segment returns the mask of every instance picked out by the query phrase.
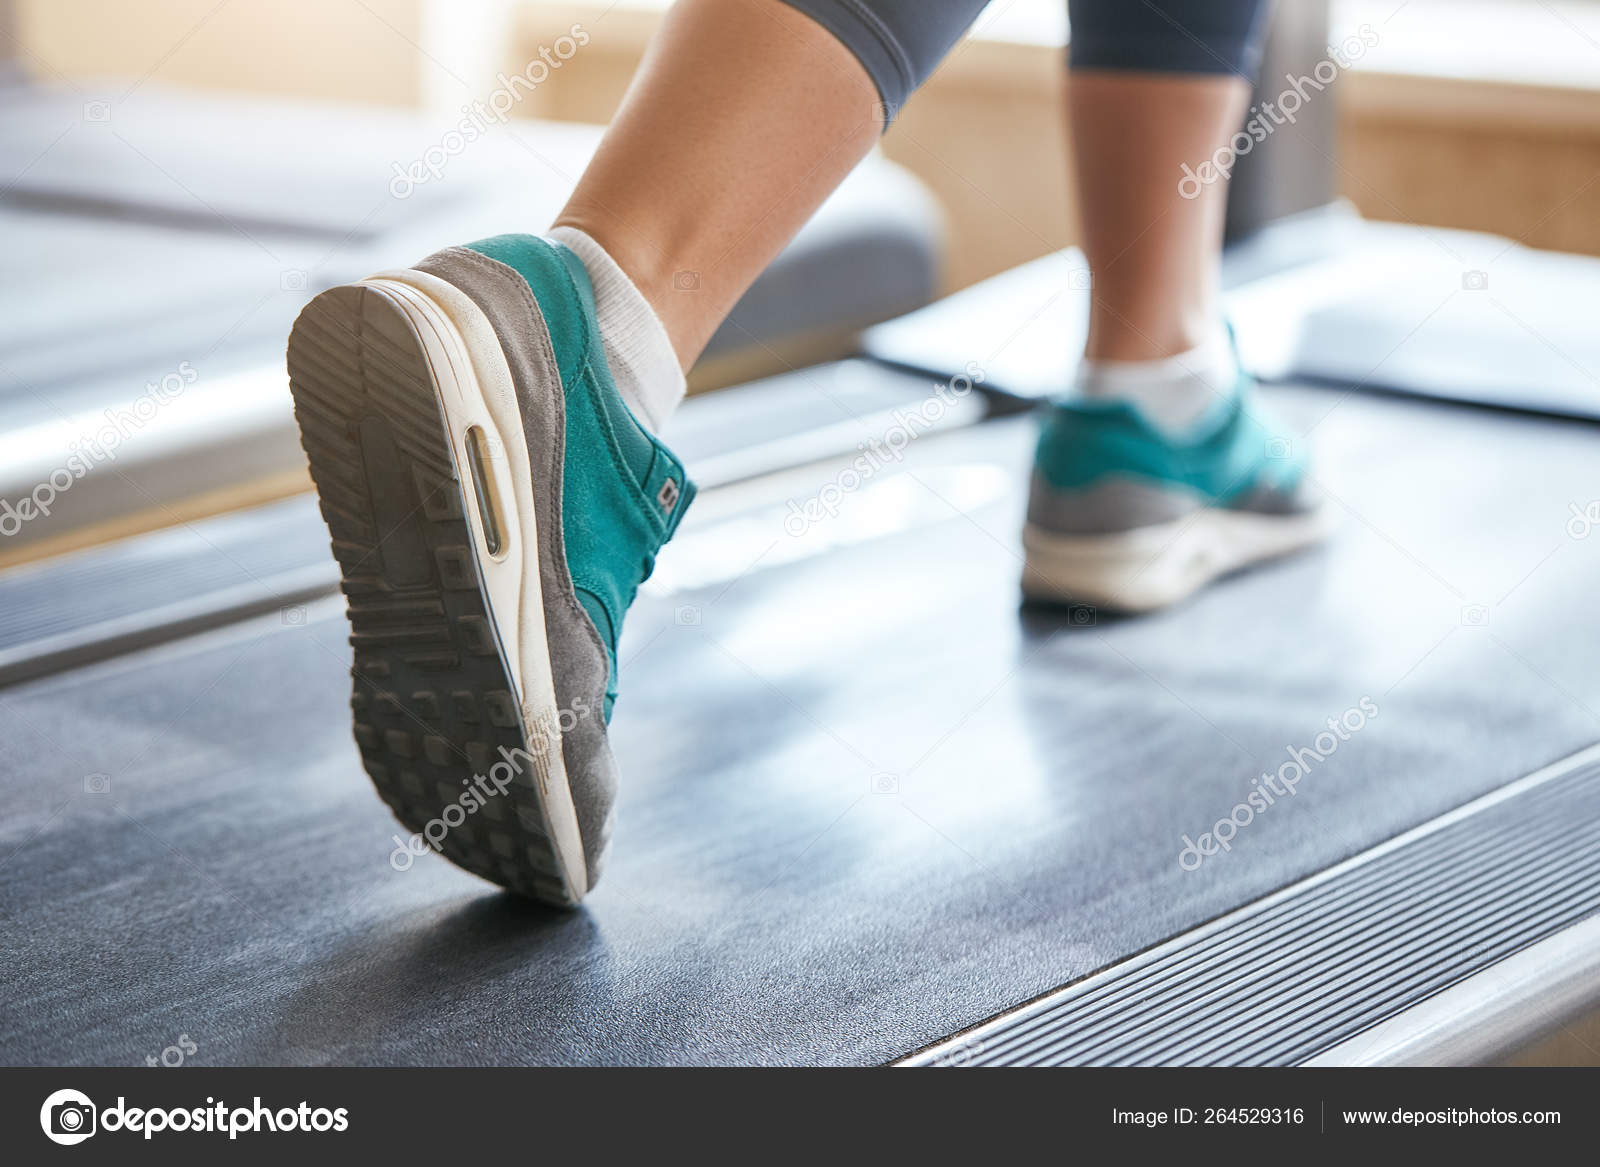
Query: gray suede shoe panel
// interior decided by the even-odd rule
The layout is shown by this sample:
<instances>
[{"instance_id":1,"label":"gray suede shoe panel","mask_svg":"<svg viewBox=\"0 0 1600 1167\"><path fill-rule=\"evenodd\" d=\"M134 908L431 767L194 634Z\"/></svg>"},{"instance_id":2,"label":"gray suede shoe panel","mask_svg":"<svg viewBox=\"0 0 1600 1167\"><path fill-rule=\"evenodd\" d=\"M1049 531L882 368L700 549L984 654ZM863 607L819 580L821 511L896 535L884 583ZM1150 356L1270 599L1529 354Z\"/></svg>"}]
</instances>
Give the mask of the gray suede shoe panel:
<instances>
[{"instance_id":1,"label":"gray suede shoe panel","mask_svg":"<svg viewBox=\"0 0 1600 1167\"><path fill-rule=\"evenodd\" d=\"M499 339L515 385L524 423L539 536L538 558L548 647L556 697L563 714L563 755L585 851L590 888L597 881L610 831L617 786L616 765L608 744L604 707L609 660L602 640L576 597L564 550L562 504L566 426L564 394L546 323L525 280L511 267L466 248L448 248L416 264L415 269L445 280L466 293L484 312Z\"/></svg>"},{"instance_id":2,"label":"gray suede shoe panel","mask_svg":"<svg viewBox=\"0 0 1600 1167\"><path fill-rule=\"evenodd\" d=\"M1051 533L1071 536L1113 534L1180 519L1207 504L1200 495L1176 485L1161 486L1127 477L1109 477L1083 489L1063 490L1052 487L1036 470L1031 478L1027 523ZM1288 489L1266 484L1254 487L1225 504L1208 504L1229 510L1285 517L1315 512L1321 503L1318 493L1303 481Z\"/></svg>"},{"instance_id":3,"label":"gray suede shoe panel","mask_svg":"<svg viewBox=\"0 0 1600 1167\"><path fill-rule=\"evenodd\" d=\"M1312 487L1307 479L1303 478L1291 487L1284 488L1268 484L1260 484L1230 501L1226 509L1279 516L1301 515L1317 510L1322 504L1321 492Z\"/></svg>"},{"instance_id":4,"label":"gray suede shoe panel","mask_svg":"<svg viewBox=\"0 0 1600 1167\"><path fill-rule=\"evenodd\" d=\"M1203 504L1198 494L1175 487L1163 487L1126 477L1109 477L1083 488L1064 491L1051 486L1036 470L1031 479L1027 519L1029 524L1052 533L1064 535L1089 535L1112 534L1172 521L1191 513Z\"/></svg>"}]
</instances>

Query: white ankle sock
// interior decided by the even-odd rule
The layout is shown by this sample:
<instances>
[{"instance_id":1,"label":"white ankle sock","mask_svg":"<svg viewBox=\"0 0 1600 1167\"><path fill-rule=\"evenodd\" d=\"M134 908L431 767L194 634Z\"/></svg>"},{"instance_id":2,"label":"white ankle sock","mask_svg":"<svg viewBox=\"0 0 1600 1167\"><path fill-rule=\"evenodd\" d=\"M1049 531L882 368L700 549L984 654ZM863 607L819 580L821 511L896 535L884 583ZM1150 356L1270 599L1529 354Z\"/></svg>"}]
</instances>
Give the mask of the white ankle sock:
<instances>
[{"instance_id":1,"label":"white ankle sock","mask_svg":"<svg viewBox=\"0 0 1600 1167\"><path fill-rule=\"evenodd\" d=\"M594 293L598 323L608 365L621 395L639 422L656 435L685 395L686 381L666 330L651 306L622 269L596 241L579 229L564 226L551 229L547 236L574 251L587 270Z\"/></svg>"},{"instance_id":2,"label":"white ankle sock","mask_svg":"<svg viewBox=\"0 0 1600 1167\"><path fill-rule=\"evenodd\" d=\"M1081 361L1075 378L1074 392L1086 397L1123 399L1132 402L1151 423L1171 438L1182 437L1219 401L1230 399L1236 390L1238 366L1227 330L1219 325L1209 338L1191 350L1171 357L1145 361Z\"/></svg>"}]
</instances>

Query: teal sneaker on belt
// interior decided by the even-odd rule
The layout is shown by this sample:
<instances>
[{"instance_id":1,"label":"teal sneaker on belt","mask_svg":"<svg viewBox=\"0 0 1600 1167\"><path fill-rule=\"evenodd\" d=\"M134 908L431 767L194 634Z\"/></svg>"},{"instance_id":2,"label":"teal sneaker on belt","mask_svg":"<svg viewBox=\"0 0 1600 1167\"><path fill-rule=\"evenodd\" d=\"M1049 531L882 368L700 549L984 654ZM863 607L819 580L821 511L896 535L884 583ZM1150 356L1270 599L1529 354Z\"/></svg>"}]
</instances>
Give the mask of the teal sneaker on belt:
<instances>
[{"instance_id":1,"label":"teal sneaker on belt","mask_svg":"<svg viewBox=\"0 0 1600 1167\"><path fill-rule=\"evenodd\" d=\"M395 836L391 864L403 870L429 848L494 883L553 904L574 905L595 885L610 834L617 779L606 731L617 691L617 645L624 615L695 494L679 460L636 421L617 391L603 353L587 271L566 247L532 236L503 236L437 253L415 266L323 292L302 310L289 340L287 358L296 416L341 575L351 625L354 731L366 771L411 836Z\"/></svg>"},{"instance_id":2,"label":"teal sneaker on belt","mask_svg":"<svg viewBox=\"0 0 1600 1167\"><path fill-rule=\"evenodd\" d=\"M1176 440L1154 427L1132 403L1114 398L1069 398L1050 406L1038 443L1024 534L1023 591L1029 598L1089 604L1112 611L1141 612L1176 603L1223 574L1311 545L1327 535L1330 516L1311 487L1303 459L1288 438L1261 414L1251 378L1241 373L1236 392L1199 419L1186 437Z\"/></svg>"}]
</instances>

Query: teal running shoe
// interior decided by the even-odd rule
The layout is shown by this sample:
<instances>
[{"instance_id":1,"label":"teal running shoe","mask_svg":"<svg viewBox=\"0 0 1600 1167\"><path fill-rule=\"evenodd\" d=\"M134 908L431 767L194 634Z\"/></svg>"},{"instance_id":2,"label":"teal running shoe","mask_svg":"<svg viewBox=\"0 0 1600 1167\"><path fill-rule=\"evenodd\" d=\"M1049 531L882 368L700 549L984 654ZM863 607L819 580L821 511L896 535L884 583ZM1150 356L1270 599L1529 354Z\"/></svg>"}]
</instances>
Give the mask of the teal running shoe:
<instances>
[{"instance_id":1,"label":"teal running shoe","mask_svg":"<svg viewBox=\"0 0 1600 1167\"><path fill-rule=\"evenodd\" d=\"M351 627L354 731L365 769L411 837L396 836L390 863L402 870L430 848L496 884L552 904L574 905L596 884L610 835L618 777L606 733L617 691L617 645L624 615L695 494L679 459L634 419L616 388L603 353L587 271L568 249L540 237L504 236L437 253L410 269L388 272L319 294L300 314L289 340L287 358L296 417L341 574Z\"/></svg>"},{"instance_id":2,"label":"teal running shoe","mask_svg":"<svg viewBox=\"0 0 1600 1167\"><path fill-rule=\"evenodd\" d=\"M1143 612L1179 602L1221 575L1316 544L1328 534L1331 516L1310 483L1304 458L1287 436L1260 412L1252 379L1242 372L1235 394L1198 420L1187 437L1176 441L1152 425L1131 402L1107 398L1068 398L1050 406L1038 443L1023 539L1025 555L1023 590L1028 598L1089 605L1117 612Z\"/></svg>"}]
</instances>

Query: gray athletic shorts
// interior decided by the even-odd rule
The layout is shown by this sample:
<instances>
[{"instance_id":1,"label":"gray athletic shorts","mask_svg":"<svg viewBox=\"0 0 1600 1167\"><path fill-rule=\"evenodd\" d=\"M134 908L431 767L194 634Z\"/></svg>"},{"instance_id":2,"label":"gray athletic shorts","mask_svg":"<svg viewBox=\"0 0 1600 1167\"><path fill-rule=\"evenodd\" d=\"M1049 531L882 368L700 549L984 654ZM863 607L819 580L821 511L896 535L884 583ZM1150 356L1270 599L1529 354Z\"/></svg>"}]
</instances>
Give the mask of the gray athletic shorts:
<instances>
[{"instance_id":1,"label":"gray athletic shorts","mask_svg":"<svg viewBox=\"0 0 1600 1167\"><path fill-rule=\"evenodd\" d=\"M1070 0L1070 66L1079 69L1111 69L1211 74L1227 73L1253 79L1258 66L1266 0ZM988 0L784 0L832 32L861 61L881 95L888 120L927 77L984 8Z\"/></svg>"}]
</instances>

